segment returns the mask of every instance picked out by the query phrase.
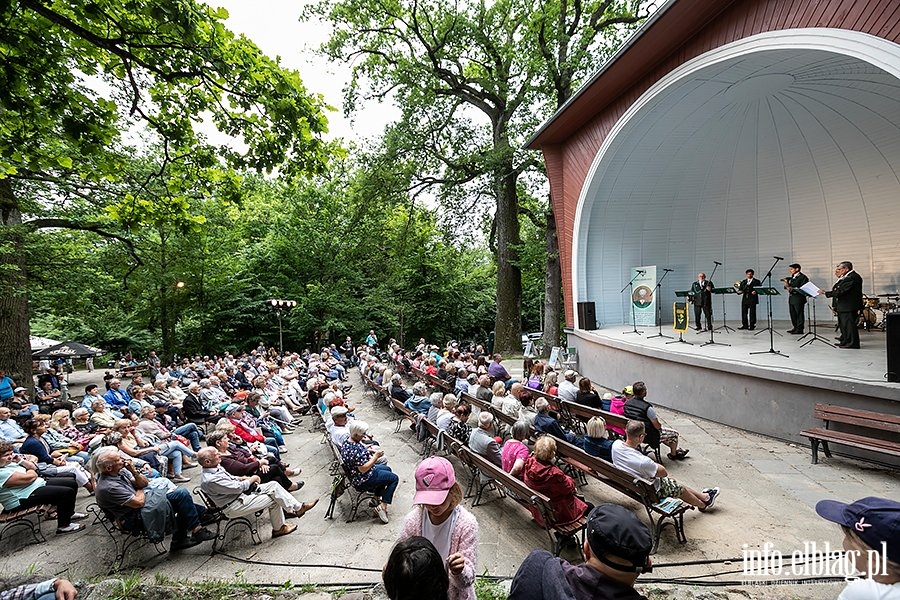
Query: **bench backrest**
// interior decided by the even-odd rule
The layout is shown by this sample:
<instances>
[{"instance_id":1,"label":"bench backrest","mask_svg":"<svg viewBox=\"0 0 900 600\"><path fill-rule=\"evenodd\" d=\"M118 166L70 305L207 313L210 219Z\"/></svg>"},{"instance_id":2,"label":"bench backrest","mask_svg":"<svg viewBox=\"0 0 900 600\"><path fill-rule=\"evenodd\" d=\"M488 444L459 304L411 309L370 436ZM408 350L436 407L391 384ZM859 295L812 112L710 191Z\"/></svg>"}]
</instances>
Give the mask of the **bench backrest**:
<instances>
[{"instance_id":1,"label":"bench backrest","mask_svg":"<svg viewBox=\"0 0 900 600\"><path fill-rule=\"evenodd\" d=\"M817 404L815 406L815 417L823 420L843 423L878 430L896 433L900 433L900 415L894 415L872 411L851 408L828 404Z\"/></svg>"},{"instance_id":2,"label":"bench backrest","mask_svg":"<svg viewBox=\"0 0 900 600\"><path fill-rule=\"evenodd\" d=\"M658 501L656 490L651 482L647 482L620 469L611 463L587 453L581 449L563 440L556 439L557 455L564 459L570 459L585 466L589 469L589 474L611 487L632 498L642 502L654 503Z\"/></svg>"},{"instance_id":3,"label":"bench backrest","mask_svg":"<svg viewBox=\"0 0 900 600\"><path fill-rule=\"evenodd\" d=\"M569 418L571 422L579 421L585 423L595 416L603 417L607 425L611 425L625 429L628 420L624 416L600 409L594 408L566 400L560 400L560 406L561 412Z\"/></svg>"},{"instance_id":4,"label":"bench backrest","mask_svg":"<svg viewBox=\"0 0 900 600\"><path fill-rule=\"evenodd\" d=\"M510 475L480 455L461 445L458 450L465 463L475 466L485 477L495 481L508 490L515 500L525 505L534 507L545 516L545 522L553 523L553 509L549 497L528 487L524 482Z\"/></svg>"}]
</instances>

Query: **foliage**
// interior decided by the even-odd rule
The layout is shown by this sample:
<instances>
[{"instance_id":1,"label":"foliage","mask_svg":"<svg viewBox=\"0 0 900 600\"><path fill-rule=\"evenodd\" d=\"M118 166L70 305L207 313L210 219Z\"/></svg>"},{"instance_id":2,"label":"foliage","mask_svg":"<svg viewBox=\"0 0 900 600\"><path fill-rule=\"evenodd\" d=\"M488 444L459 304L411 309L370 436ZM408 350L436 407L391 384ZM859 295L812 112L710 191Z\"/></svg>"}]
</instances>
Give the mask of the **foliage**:
<instances>
[{"instance_id":1,"label":"foliage","mask_svg":"<svg viewBox=\"0 0 900 600\"><path fill-rule=\"evenodd\" d=\"M506 600L508 594L505 588L494 580L486 576L477 576L474 584L477 600Z\"/></svg>"}]
</instances>

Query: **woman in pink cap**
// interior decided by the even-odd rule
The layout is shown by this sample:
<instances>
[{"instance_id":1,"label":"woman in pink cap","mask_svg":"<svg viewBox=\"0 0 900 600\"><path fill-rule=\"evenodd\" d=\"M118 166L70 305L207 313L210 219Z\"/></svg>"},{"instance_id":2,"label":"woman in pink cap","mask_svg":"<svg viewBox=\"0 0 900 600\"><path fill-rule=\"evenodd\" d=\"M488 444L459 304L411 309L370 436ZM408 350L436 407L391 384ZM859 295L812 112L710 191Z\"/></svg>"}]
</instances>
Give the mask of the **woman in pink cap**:
<instances>
[{"instance_id":1,"label":"woman in pink cap","mask_svg":"<svg viewBox=\"0 0 900 600\"><path fill-rule=\"evenodd\" d=\"M474 516L460 505L463 497L462 489L456 480L454 469L449 461L440 457L431 457L422 461L415 470L416 492L413 500L414 508L406 517L399 537L401 541L414 536L421 536L429 540L445 560L449 578L448 600L476 600L474 586L478 544L478 525Z\"/></svg>"}]
</instances>

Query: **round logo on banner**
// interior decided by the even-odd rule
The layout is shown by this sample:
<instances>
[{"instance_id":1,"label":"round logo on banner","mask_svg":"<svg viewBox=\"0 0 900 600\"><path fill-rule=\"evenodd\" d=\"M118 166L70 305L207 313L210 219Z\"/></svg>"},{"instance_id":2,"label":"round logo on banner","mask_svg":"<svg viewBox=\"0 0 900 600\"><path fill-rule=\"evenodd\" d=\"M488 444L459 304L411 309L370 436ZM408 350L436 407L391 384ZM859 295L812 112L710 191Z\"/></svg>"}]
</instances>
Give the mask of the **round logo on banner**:
<instances>
[{"instance_id":1,"label":"round logo on banner","mask_svg":"<svg viewBox=\"0 0 900 600\"><path fill-rule=\"evenodd\" d=\"M645 285L641 285L634 289L632 296L632 301L637 308L645 308L649 306L653 299L653 293L652 289Z\"/></svg>"}]
</instances>

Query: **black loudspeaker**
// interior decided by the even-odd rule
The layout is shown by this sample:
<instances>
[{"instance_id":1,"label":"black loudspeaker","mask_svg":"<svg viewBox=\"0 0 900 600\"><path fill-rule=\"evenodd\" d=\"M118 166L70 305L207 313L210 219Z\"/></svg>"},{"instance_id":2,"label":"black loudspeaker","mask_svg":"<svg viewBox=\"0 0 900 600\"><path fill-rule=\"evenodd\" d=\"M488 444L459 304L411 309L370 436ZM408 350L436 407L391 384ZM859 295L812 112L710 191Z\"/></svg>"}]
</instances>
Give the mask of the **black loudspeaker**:
<instances>
[{"instance_id":1,"label":"black loudspeaker","mask_svg":"<svg viewBox=\"0 0 900 600\"><path fill-rule=\"evenodd\" d=\"M886 328L887 366L887 373L886 377L888 382L900 382L900 312L894 312L885 314Z\"/></svg>"},{"instance_id":2,"label":"black loudspeaker","mask_svg":"<svg viewBox=\"0 0 900 600\"><path fill-rule=\"evenodd\" d=\"M577 302L578 323L579 327L584 330L596 330L597 328L596 313L595 302Z\"/></svg>"}]
</instances>

